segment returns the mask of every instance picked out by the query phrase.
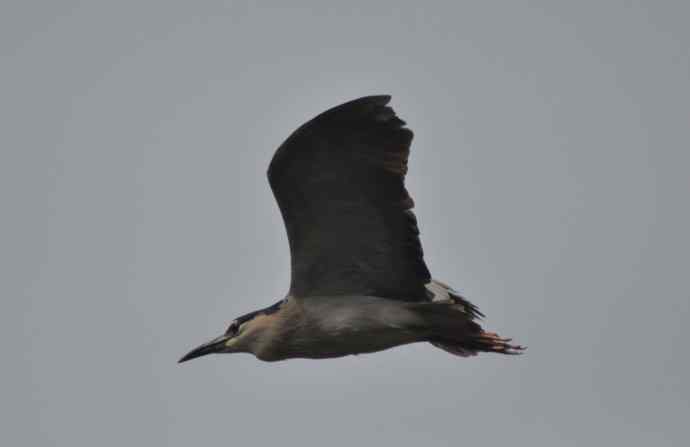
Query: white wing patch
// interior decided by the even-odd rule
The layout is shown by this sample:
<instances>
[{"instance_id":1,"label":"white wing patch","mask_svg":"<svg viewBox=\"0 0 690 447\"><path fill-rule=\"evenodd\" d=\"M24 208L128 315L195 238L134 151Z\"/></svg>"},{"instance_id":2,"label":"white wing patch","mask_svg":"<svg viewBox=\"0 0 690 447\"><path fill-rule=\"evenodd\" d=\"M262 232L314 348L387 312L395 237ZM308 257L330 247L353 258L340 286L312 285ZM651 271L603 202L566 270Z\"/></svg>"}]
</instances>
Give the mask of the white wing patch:
<instances>
[{"instance_id":1,"label":"white wing patch","mask_svg":"<svg viewBox=\"0 0 690 447\"><path fill-rule=\"evenodd\" d=\"M431 301L436 302L455 301L452 296L460 297L461 295L457 292L447 285L437 280L433 279L424 286L427 290Z\"/></svg>"},{"instance_id":2,"label":"white wing patch","mask_svg":"<svg viewBox=\"0 0 690 447\"><path fill-rule=\"evenodd\" d=\"M437 280L433 279L425 285L427 291L427 295L430 301L435 302L444 302L456 304L455 308L469 315L473 319L484 317L478 308L463 297L461 293L458 292L446 284Z\"/></svg>"}]
</instances>

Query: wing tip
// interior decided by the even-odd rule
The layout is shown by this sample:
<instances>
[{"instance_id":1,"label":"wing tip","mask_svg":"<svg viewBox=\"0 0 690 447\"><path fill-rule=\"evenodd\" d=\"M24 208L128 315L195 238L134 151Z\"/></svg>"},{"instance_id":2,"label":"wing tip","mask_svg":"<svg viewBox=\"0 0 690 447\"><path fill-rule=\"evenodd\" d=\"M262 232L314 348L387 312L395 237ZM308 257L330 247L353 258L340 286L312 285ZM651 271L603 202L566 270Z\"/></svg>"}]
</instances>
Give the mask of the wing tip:
<instances>
[{"instance_id":1,"label":"wing tip","mask_svg":"<svg viewBox=\"0 0 690 447\"><path fill-rule=\"evenodd\" d=\"M399 117L393 107L389 105L392 96L387 94L364 96L341 104L331 108L318 115L312 120L304 125L306 126L313 122L318 122L333 119L368 119L387 124L402 130L404 128L406 133L412 135L412 131L404 127L407 123Z\"/></svg>"},{"instance_id":2,"label":"wing tip","mask_svg":"<svg viewBox=\"0 0 690 447\"><path fill-rule=\"evenodd\" d=\"M372 121L380 123L395 130L402 141L402 146L408 149L414 134L410 129L406 127L406 122L399 118L392 107L387 105L393 97L389 94L374 94L360 97L337 105L319 114L296 129L279 147L272 158L267 171L267 175L272 186L272 179L277 165L283 157L285 147L294 139L311 129L317 128L323 124L342 123L358 121ZM405 175L406 167L394 165L393 169L396 173ZM407 153L404 162L406 163Z\"/></svg>"},{"instance_id":3,"label":"wing tip","mask_svg":"<svg viewBox=\"0 0 690 447\"><path fill-rule=\"evenodd\" d=\"M350 104L363 103L369 103L379 105L386 105L391 101L392 97L390 94L376 94L374 95L368 95L357 98L346 102L341 104L341 106L345 106ZM334 108L340 107L339 105Z\"/></svg>"},{"instance_id":4,"label":"wing tip","mask_svg":"<svg viewBox=\"0 0 690 447\"><path fill-rule=\"evenodd\" d=\"M322 113L321 116L326 116L344 111L370 110L375 107L384 107L392 100L392 95L382 94L380 95L371 95L365 96L342 103Z\"/></svg>"}]
</instances>

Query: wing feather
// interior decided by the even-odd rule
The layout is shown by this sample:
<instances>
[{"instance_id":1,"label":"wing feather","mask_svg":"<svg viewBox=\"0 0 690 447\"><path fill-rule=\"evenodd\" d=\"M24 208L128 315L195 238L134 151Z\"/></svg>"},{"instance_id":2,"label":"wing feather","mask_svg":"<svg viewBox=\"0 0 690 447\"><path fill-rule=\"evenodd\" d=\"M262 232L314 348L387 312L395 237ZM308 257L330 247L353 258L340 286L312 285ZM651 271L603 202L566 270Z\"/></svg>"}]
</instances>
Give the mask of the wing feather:
<instances>
[{"instance_id":1,"label":"wing feather","mask_svg":"<svg viewBox=\"0 0 690 447\"><path fill-rule=\"evenodd\" d=\"M276 151L268 170L268 178L284 219L290 245L292 270L290 293L299 296L365 294L409 301L426 300L425 285L431 277L424 262L417 221L411 209L414 204L404 185L404 181L413 133L388 105L391 96L369 96L346 103L326 111L297 129Z\"/></svg>"}]
</instances>

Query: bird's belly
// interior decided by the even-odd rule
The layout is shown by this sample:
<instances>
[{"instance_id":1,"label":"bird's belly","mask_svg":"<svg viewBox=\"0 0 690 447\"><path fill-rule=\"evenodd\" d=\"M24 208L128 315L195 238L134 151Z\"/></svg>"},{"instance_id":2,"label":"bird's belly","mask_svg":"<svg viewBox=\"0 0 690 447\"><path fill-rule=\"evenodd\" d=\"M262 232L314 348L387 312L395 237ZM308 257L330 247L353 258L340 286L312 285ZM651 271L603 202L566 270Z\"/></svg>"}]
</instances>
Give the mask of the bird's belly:
<instances>
[{"instance_id":1,"label":"bird's belly","mask_svg":"<svg viewBox=\"0 0 690 447\"><path fill-rule=\"evenodd\" d=\"M285 358L329 358L380 351L401 345L425 340L427 334L422 329L423 325L417 315L404 303L373 297L356 297L349 300L334 300L330 303L322 299L307 308L319 318L308 318L308 323L299 325L299 329L294 331L287 337L283 346L288 349L279 356ZM317 321L318 323L308 324Z\"/></svg>"},{"instance_id":2,"label":"bird's belly","mask_svg":"<svg viewBox=\"0 0 690 447\"><path fill-rule=\"evenodd\" d=\"M344 331L337 333L330 333L317 339L302 340L297 343L291 343L293 347L288 357L310 358L329 358L375 352L401 345L420 341L416 335L405 331L393 329L388 329L363 333L356 331Z\"/></svg>"}]
</instances>

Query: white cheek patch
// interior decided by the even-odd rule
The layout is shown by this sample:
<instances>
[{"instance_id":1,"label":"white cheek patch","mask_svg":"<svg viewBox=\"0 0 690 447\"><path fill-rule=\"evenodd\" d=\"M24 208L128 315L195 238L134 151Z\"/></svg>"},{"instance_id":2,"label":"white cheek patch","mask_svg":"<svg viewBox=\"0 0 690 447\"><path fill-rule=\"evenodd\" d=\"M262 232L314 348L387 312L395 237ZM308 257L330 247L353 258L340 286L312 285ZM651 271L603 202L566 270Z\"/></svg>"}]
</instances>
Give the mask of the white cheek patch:
<instances>
[{"instance_id":1,"label":"white cheek patch","mask_svg":"<svg viewBox=\"0 0 690 447\"><path fill-rule=\"evenodd\" d=\"M238 327L236 332L234 336L226 341L225 344L226 347L231 347L237 344L240 338L244 335L243 332L248 324L250 323L248 322L244 322L246 323L243 323Z\"/></svg>"}]
</instances>

